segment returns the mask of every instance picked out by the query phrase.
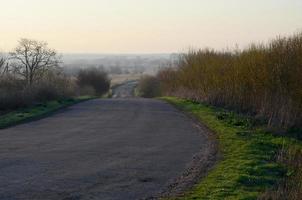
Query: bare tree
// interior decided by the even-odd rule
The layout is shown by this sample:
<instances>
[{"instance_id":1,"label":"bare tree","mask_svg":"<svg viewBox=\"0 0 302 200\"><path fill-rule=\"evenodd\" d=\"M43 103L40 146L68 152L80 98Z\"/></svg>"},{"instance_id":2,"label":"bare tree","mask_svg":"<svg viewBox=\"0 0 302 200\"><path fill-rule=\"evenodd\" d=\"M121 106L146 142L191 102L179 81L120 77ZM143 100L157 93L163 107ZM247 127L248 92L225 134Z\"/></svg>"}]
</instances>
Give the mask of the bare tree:
<instances>
[{"instance_id":1,"label":"bare tree","mask_svg":"<svg viewBox=\"0 0 302 200\"><path fill-rule=\"evenodd\" d=\"M2 57L1 56L0 54L0 77L7 73L8 73L8 63L6 62L6 58Z\"/></svg>"},{"instance_id":2,"label":"bare tree","mask_svg":"<svg viewBox=\"0 0 302 200\"><path fill-rule=\"evenodd\" d=\"M56 51L49 48L47 43L39 41L27 39L21 39L18 45L13 52L10 52L10 59L12 59L12 67L14 72L24 77L28 85L32 85L36 81L42 78L45 73L50 70L54 69L58 67L60 63L60 59Z\"/></svg>"},{"instance_id":3,"label":"bare tree","mask_svg":"<svg viewBox=\"0 0 302 200\"><path fill-rule=\"evenodd\" d=\"M0 73L1 73L5 64L5 59L1 57L0 60Z\"/></svg>"}]
</instances>

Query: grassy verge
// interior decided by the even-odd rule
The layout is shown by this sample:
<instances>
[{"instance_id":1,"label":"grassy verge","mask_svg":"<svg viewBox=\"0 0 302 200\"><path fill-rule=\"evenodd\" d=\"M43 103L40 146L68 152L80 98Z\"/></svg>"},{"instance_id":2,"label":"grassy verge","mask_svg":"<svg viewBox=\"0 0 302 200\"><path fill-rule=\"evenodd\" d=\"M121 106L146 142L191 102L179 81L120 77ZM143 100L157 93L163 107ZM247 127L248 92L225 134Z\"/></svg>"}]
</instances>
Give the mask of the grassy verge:
<instances>
[{"instance_id":1,"label":"grassy verge","mask_svg":"<svg viewBox=\"0 0 302 200\"><path fill-rule=\"evenodd\" d=\"M164 97L162 99L189 113L193 114L205 124L209 128L216 133L219 141L219 150L222 155L222 159L208 175L208 176L188 192L182 197L177 199L187 199L185 200L202 199L218 200L225 199L244 199L248 200L257 199L263 193L271 189L280 181L294 175L286 165L277 161L277 156L281 149L289 147L295 146L301 149L302 146L300 142L290 138L278 137L264 131L261 127L257 127L251 119L231 113L227 111L209 106L171 97Z\"/></svg>"},{"instance_id":2,"label":"grassy verge","mask_svg":"<svg viewBox=\"0 0 302 200\"><path fill-rule=\"evenodd\" d=\"M80 97L63 100L52 101L44 103L41 103L31 107L22 109L7 113L7 114L0 116L0 129L3 129L8 127L26 122L33 120L39 119L49 115L58 110L75 104L84 101L91 99L93 98L89 96L82 96Z\"/></svg>"}]
</instances>

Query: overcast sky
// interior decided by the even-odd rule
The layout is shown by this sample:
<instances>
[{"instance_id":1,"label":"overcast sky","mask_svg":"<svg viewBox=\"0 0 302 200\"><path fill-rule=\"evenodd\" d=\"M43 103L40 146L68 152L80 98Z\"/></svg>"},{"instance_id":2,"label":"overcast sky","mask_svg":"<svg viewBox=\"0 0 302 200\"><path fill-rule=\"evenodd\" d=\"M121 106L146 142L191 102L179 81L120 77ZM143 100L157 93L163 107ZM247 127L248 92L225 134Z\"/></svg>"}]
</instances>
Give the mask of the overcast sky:
<instances>
[{"instance_id":1,"label":"overcast sky","mask_svg":"<svg viewBox=\"0 0 302 200\"><path fill-rule=\"evenodd\" d=\"M267 41L278 35L288 35L302 30L302 0L180 0L0 0L1 5L0 18L0 50L7 51L16 46L16 41L21 38L29 38L47 41L51 47L63 53L150 53L179 52L190 47L211 47L219 49L227 47L234 47L236 43L242 48L252 41L257 42Z\"/></svg>"}]
</instances>

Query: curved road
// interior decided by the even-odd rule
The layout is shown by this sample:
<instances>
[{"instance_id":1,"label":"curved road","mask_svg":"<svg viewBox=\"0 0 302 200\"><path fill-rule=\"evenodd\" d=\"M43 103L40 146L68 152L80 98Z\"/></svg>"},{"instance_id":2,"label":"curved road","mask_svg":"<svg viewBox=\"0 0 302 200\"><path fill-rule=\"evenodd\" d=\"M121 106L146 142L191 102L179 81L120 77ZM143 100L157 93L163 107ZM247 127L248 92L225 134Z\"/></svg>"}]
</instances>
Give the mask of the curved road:
<instances>
[{"instance_id":1,"label":"curved road","mask_svg":"<svg viewBox=\"0 0 302 200\"><path fill-rule=\"evenodd\" d=\"M206 138L194 125L192 121L167 103L158 100L138 99L97 99L75 105L46 118L0 131L0 200L7 200L95 200L129 200L142 199L154 195L161 190L174 178L180 176L192 159L194 154L205 148Z\"/></svg>"}]
</instances>

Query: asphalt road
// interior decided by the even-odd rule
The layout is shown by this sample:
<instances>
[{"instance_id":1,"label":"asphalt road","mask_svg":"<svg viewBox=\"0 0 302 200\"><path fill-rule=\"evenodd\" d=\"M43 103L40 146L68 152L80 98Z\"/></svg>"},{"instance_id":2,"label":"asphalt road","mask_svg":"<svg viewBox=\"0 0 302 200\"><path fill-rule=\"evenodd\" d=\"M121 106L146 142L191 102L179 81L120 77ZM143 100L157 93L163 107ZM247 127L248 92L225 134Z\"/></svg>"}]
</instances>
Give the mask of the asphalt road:
<instances>
[{"instance_id":1,"label":"asphalt road","mask_svg":"<svg viewBox=\"0 0 302 200\"><path fill-rule=\"evenodd\" d=\"M123 83L123 84L113 88L112 90L113 94L112 98L129 98L134 96L135 89L136 85L137 87L138 81L130 81Z\"/></svg>"},{"instance_id":2,"label":"asphalt road","mask_svg":"<svg viewBox=\"0 0 302 200\"><path fill-rule=\"evenodd\" d=\"M151 196L163 189L173 179L181 175L192 159L195 153L205 148L206 139L204 135L196 128L191 120L171 106L159 100L137 99L101 99L89 101L75 105L46 118L0 131L0 200L7 200L89 200L131 200L140 199Z\"/></svg>"}]
</instances>

